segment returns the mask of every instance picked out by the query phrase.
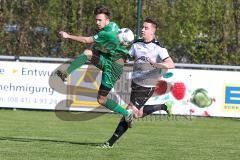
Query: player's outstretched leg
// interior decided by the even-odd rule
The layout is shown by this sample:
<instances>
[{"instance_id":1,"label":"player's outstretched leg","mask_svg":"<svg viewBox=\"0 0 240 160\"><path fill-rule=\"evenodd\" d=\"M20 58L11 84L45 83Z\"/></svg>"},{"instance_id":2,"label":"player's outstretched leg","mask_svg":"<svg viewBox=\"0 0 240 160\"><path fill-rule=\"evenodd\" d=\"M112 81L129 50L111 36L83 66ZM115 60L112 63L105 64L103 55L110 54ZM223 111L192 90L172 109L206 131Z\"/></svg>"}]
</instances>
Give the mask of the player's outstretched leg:
<instances>
[{"instance_id":1,"label":"player's outstretched leg","mask_svg":"<svg viewBox=\"0 0 240 160\"><path fill-rule=\"evenodd\" d=\"M173 101L167 101L166 103L157 105L145 105L143 109L143 117L153 113L153 112L161 110L167 111L166 112L168 115L170 117L172 113L171 108L172 110Z\"/></svg>"},{"instance_id":2,"label":"player's outstretched leg","mask_svg":"<svg viewBox=\"0 0 240 160\"><path fill-rule=\"evenodd\" d=\"M85 50L84 53L79 54L71 63L67 69L67 71L59 70L56 71L55 74L62 79L63 83L64 82L66 81L68 76L75 70L80 67L87 62L88 58L88 56L91 57L92 53L93 52L89 50Z\"/></svg>"},{"instance_id":3,"label":"player's outstretched leg","mask_svg":"<svg viewBox=\"0 0 240 160\"><path fill-rule=\"evenodd\" d=\"M123 116L119 123L111 138L106 142L98 146L98 148L112 148L113 146L116 142L128 129L129 128L127 123L124 118Z\"/></svg>"},{"instance_id":4,"label":"player's outstretched leg","mask_svg":"<svg viewBox=\"0 0 240 160\"><path fill-rule=\"evenodd\" d=\"M98 144L97 148L101 148L105 149L106 147L106 149L113 148L113 145L111 145L107 142L104 143L99 145Z\"/></svg>"},{"instance_id":5,"label":"player's outstretched leg","mask_svg":"<svg viewBox=\"0 0 240 160\"><path fill-rule=\"evenodd\" d=\"M74 61L72 61L70 65L67 69L67 73L70 74L75 70L80 67L87 62L88 59L86 54L85 53L81 53L83 54L78 55Z\"/></svg>"},{"instance_id":6,"label":"player's outstretched leg","mask_svg":"<svg viewBox=\"0 0 240 160\"><path fill-rule=\"evenodd\" d=\"M165 111L166 111L169 117L173 116L172 115L172 107L174 102L172 101L167 101L165 104L167 107Z\"/></svg>"},{"instance_id":7,"label":"player's outstretched leg","mask_svg":"<svg viewBox=\"0 0 240 160\"><path fill-rule=\"evenodd\" d=\"M106 101L102 99L101 101L98 96L98 100L99 104L100 104L113 111L119 113L123 115L126 122L130 125L132 123L133 119L133 111L130 109L127 110L123 108L123 107L119 105L114 101L112 100L107 98ZM105 101L105 103L101 102L104 101ZM101 97L104 98L105 100L105 97Z\"/></svg>"},{"instance_id":8,"label":"player's outstretched leg","mask_svg":"<svg viewBox=\"0 0 240 160\"><path fill-rule=\"evenodd\" d=\"M63 82L66 82L67 81L68 73L66 71L62 70L58 70L54 73L59 77L60 77Z\"/></svg>"},{"instance_id":9,"label":"player's outstretched leg","mask_svg":"<svg viewBox=\"0 0 240 160\"><path fill-rule=\"evenodd\" d=\"M112 111L117 112L115 113L119 113L124 116L127 122L131 122L133 118L133 115L132 110L127 110L125 109L114 101L114 100L107 98L108 93L110 92L112 88L110 86L108 87L104 86L106 85L101 84L99 90L97 100L100 105L104 106Z\"/></svg>"}]
</instances>

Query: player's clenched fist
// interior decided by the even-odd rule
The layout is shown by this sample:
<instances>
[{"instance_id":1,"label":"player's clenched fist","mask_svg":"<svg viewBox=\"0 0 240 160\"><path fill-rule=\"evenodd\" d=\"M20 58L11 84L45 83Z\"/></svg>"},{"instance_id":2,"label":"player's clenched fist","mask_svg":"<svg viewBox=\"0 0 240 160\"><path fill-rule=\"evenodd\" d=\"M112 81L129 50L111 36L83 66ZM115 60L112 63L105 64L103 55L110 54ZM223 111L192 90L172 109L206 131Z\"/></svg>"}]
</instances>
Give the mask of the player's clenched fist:
<instances>
[{"instance_id":1,"label":"player's clenched fist","mask_svg":"<svg viewBox=\"0 0 240 160\"><path fill-rule=\"evenodd\" d=\"M63 38L69 38L69 34L63 31L60 31L59 33L59 37L60 36Z\"/></svg>"}]
</instances>

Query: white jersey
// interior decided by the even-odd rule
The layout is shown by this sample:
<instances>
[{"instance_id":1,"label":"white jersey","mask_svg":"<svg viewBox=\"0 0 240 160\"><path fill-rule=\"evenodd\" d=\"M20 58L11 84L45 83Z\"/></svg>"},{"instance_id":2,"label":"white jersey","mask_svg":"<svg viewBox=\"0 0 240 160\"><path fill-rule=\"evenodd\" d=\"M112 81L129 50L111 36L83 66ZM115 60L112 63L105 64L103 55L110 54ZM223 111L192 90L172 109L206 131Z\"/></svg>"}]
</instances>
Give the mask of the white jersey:
<instances>
[{"instance_id":1,"label":"white jersey","mask_svg":"<svg viewBox=\"0 0 240 160\"><path fill-rule=\"evenodd\" d=\"M161 69L154 69L147 60L147 58L151 59L153 62L158 63L162 62L165 59L169 57L169 55L167 49L160 46L160 43L154 39L150 42L144 42L141 38L134 43L132 45L129 51L130 56L134 58L135 62L134 62L132 78L134 82L141 86L148 87L153 87L156 85L157 81L162 74L161 73Z\"/></svg>"}]
</instances>

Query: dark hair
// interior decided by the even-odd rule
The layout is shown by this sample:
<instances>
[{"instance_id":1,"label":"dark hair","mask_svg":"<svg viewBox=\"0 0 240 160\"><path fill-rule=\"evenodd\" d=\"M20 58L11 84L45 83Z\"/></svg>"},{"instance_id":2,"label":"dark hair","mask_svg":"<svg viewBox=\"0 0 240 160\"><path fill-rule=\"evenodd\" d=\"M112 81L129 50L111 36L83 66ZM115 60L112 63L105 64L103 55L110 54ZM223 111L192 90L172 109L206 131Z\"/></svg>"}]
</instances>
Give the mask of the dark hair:
<instances>
[{"instance_id":1,"label":"dark hair","mask_svg":"<svg viewBox=\"0 0 240 160\"><path fill-rule=\"evenodd\" d=\"M153 24L153 25L156 29L158 25L155 19L151 17L146 17L144 21L145 22Z\"/></svg>"},{"instance_id":2,"label":"dark hair","mask_svg":"<svg viewBox=\"0 0 240 160\"><path fill-rule=\"evenodd\" d=\"M105 14L109 19L111 14L110 11L106 6L102 5L98 6L97 6L94 11L95 16L96 15L101 14Z\"/></svg>"}]
</instances>

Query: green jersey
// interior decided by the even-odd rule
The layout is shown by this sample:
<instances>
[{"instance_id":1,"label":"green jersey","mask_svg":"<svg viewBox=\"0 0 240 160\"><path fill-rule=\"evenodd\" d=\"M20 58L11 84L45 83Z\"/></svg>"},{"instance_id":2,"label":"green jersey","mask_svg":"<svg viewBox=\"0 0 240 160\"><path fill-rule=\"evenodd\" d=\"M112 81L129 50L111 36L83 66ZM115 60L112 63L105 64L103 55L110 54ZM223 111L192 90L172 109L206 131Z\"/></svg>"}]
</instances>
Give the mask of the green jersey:
<instances>
[{"instance_id":1,"label":"green jersey","mask_svg":"<svg viewBox=\"0 0 240 160\"><path fill-rule=\"evenodd\" d=\"M120 58L127 57L128 57L128 50L121 46L119 41L117 38L117 34L119 30L119 28L117 24L113 22L109 22L109 24L108 24L95 35L93 36L94 44L94 49L100 51L102 54L103 52L105 56L113 60L116 60Z\"/></svg>"}]
</instances>

